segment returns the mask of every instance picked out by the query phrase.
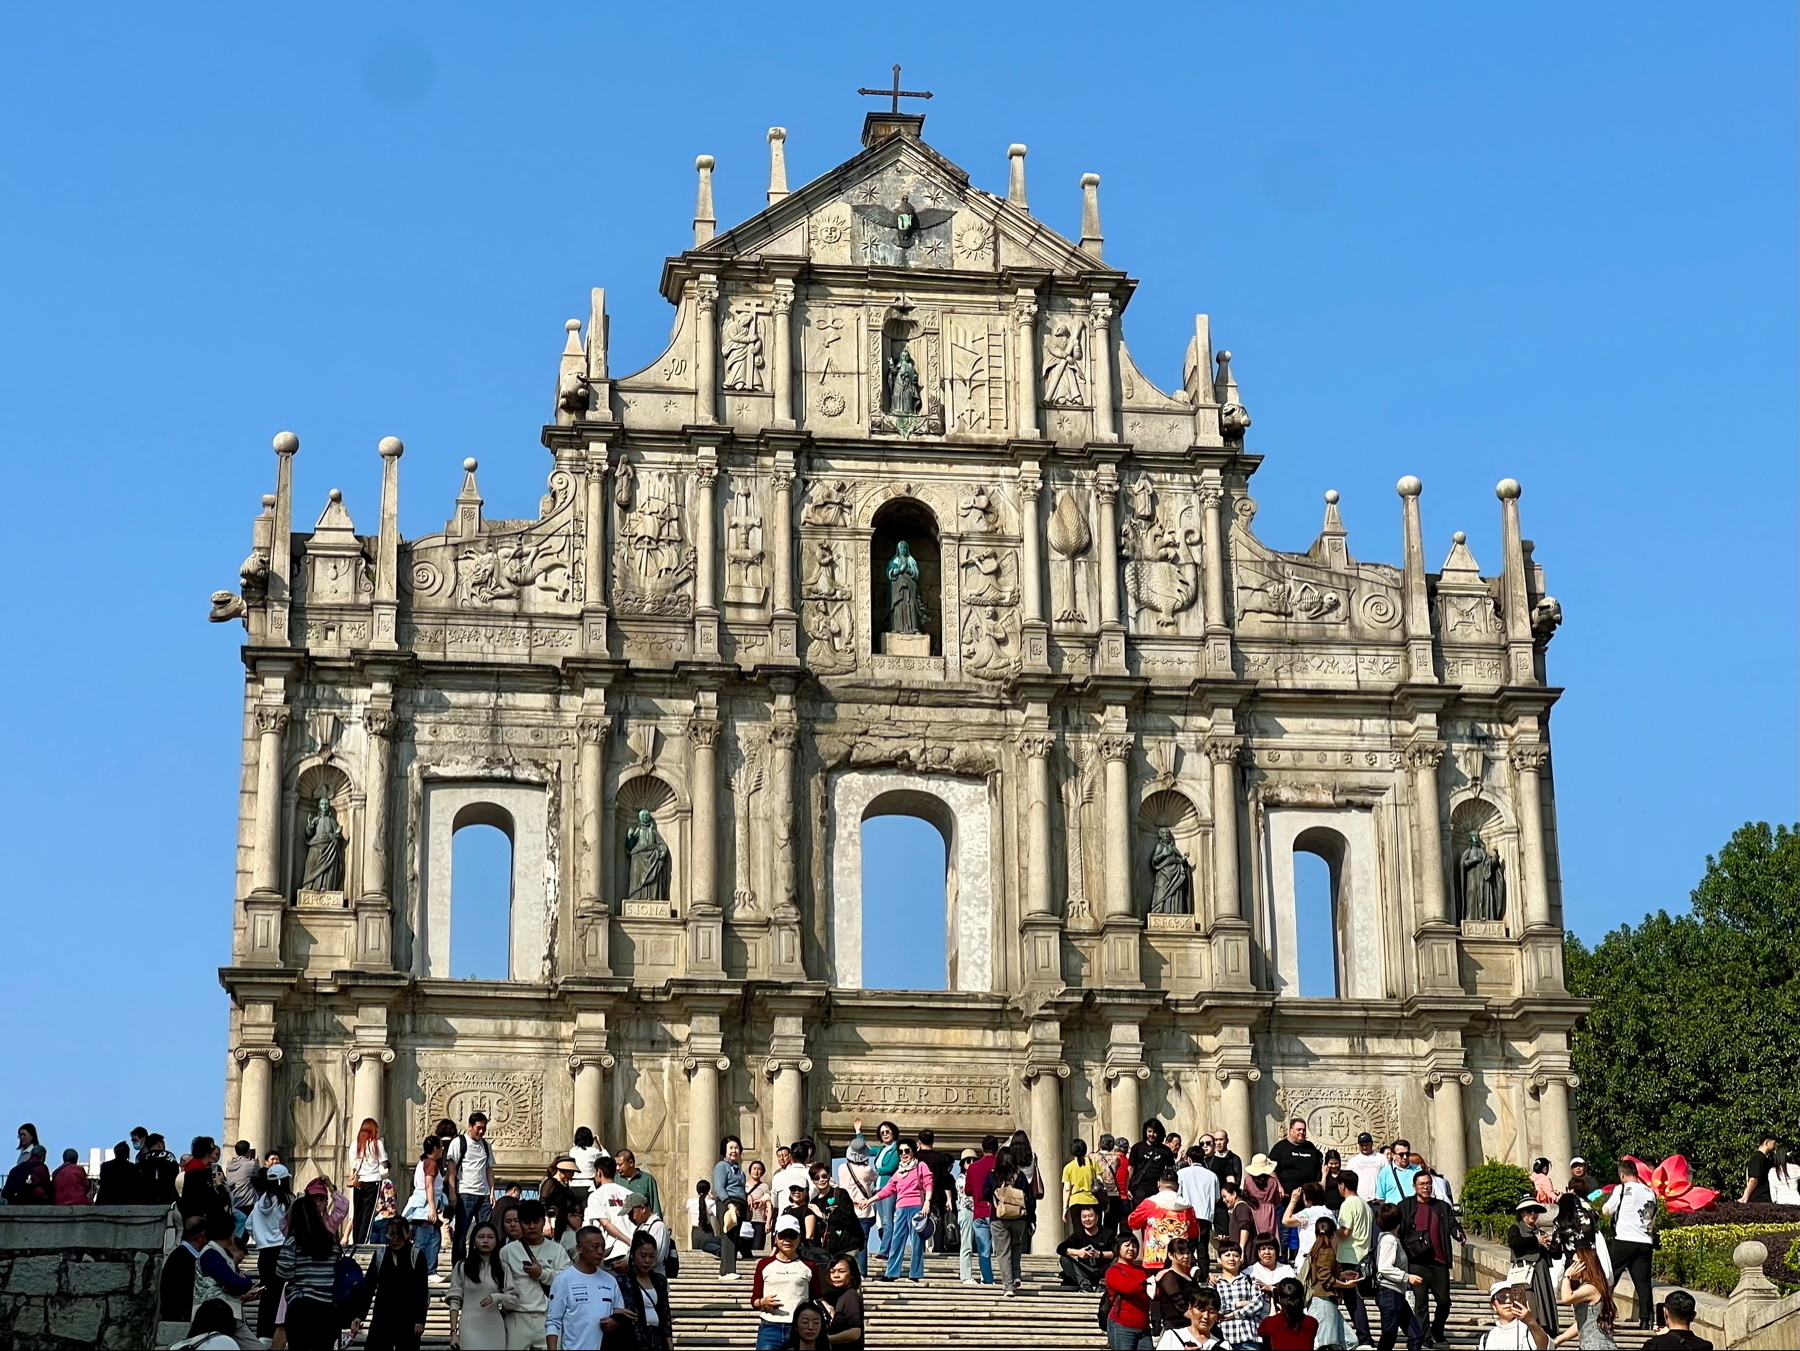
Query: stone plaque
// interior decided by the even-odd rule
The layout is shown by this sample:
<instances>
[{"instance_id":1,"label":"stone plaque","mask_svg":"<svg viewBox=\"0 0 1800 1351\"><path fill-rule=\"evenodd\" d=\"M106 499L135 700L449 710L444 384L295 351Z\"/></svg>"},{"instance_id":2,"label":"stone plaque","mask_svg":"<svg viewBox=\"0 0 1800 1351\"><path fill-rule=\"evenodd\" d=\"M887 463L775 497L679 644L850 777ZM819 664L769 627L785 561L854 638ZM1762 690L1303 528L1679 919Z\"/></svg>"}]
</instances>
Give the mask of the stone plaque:
<instances>
[{"instance_id":1,"label":"stone plaque","mask_svg":"<svg viewBox=\"0 0 1800 1351\"><path fill-rule=\"evenodd\" d=\"M1315 1087L1281 1087L1275 1095L1284 1117L1298 1117L1306 1120L1309 1137L1322 1148L1338 1148L1346 1155L1355 1149L1357 1134L1367 1130L1379 1144L1391 1141L1400 1133L1399 1111L1394 1093L1385 1087L1319 1086Z\"/></svg>"},{"instance_id":2,"label":"stone plaque","mask_svg":"<svg viewBox=\"0 0 1800 1351\"><path fill-rule=\"evenodd\" d=\"M1193 933L1196 928L1196 917L1192 914L1174 914L1152 913L1146 916L1148 930L1152 932L1178 932Z\"/></svg>"},{"instance_id":3,"label":"stone plaque","mask_svg":"<svg viewBox=\"0 0 1800 1351\"><path fill-rule=\"evenodd\" d=\"M657 900L629 900L623 901L623 914L628 917L661 918L665 919L670 918L673 912L669 902Z\"/></svg>"},{"instance_id":4,"label":"stone plaque","mask_svg":"<svg viewBox=\"0 0 1800 1351\"><path fill-rule=\"evenodd\" d=\"M414 1132L419 1135L446 1116L463 1126L471 1112L484 1111L489 1119L488 1138L496 1147L530 1149L541 1148L542 1126L541 1075L533 1073L479 1072L457 1073L423 1069L419 1081L423 1098L422 1123Z\"/></svg>"},{"instance_id":5,"label":"stone plaque","mask_svg":"<svg viewBox=\"0 0 1800 1351\"><path fill-rule=\"evenodd\" d=\"M1506 926L1504 921L1464 920L1461 925L1462 934L1468 938L1506 938Z\"/></svg>"},{"instance_id":6,"label":"stone plaque","mask_svg":"<svg viewBox=\"0 0 1800 1351\"><path fill-rule=\"evenodd\" d=\"M906 1113L942 1116L1005 1114L1012 1109L1006 1075L928 1074L898 1067L890 1072L840 1072L832 1074L825 1110L869 1116L891 1113Z\"/></svg>"}]
</instances>

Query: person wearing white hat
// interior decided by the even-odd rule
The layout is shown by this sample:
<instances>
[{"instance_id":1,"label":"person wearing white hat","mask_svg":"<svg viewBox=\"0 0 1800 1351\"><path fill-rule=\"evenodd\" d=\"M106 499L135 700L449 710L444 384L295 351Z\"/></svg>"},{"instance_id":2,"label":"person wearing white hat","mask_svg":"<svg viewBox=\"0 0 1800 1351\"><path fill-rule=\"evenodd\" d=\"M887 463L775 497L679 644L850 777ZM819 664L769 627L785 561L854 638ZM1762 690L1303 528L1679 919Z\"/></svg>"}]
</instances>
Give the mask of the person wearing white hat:
<instances>
[{"instance_id":1,"label":"person wearing white hat","mask_svg":"<svg viewBox=\"0 0 1800 1351\"><path fill-rule=\"evenodd\" d=\"M265 1341L273 1337L283 1286L276 1268L283 1247L289 1240L284 1226L287 1209L292 1200L291 1174L284 1165L277 1163L252 1174L251 1184L256 1197L248 1216L247 1229L256 1249L258 1278L263 1290L256 1312L256 1335Z\"/></svg>"},{"instance_id":2,"label":"person wearing white hat","mask_svg":"<svg viewBox=\"0 0 1800 1351\"><path fill-rule=\"evenodd\" d=\"M805 1302L823 1298L823 1285L818 1270L799 1256L802 1234L800 1222L791 1215L780 1215L774 1226L775 1252L756 1263L749 1303L761 1318L756 1344L758 1351L769 1351L787 1346L795 1311Z\"/></svg>"},{"instance_id":3,"label":"person wearing white hat","mask_svg":"<svg viewBox=\"0 0 1800 1351\"><path fill-rule=\"evenodd\" d=\"M1543 1351L1549 1345L1549 1336L1534 1318L1524 1287L1503 1280L1494 1283L1490 1289L1490 1300L1495 1318L1495 1324L1483 1333L1478 1343L1479 1351Z\"/></svg>"}]
</instances>

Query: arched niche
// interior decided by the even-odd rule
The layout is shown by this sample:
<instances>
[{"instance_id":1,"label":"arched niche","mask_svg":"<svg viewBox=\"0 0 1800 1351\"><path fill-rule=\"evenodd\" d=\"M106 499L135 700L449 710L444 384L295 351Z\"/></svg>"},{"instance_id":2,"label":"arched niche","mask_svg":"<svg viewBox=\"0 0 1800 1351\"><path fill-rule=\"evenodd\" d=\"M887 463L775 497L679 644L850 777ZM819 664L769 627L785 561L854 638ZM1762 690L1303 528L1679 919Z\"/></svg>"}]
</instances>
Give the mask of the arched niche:
<instances>
[{"instance_id":1,"label":"arched niche","mask_svg":"<svg viewBox=\"0 0 1800 1351\"><path fill-rule=\"evenodd\" d=\"M295 781L292 869L294 894L308 893L307 900L315 904L328 898L344 899L361 874L351 847L354 805L352 787L346 772L329 763L313 763L302 768ZM315 876L309 884L308 871L309 842L322 800L329 804L340 833L336 841L335 884L321 885Z\"/></svg>"},{"instance_id":2,"label":"arched niche","mask_svg":"<svg viewBox=\"0 0 1800 1351\"><path fill-rule=\"evenodd\" d=\"M943 654L941 560L938 520L930 507L916 497L890 498L875 511L872 520L871 561L871 630L877 651L886 650L885 637L890 631L890 586L886 569L896 553L896 545L904 540L918 562L920 590L926 610L926 623L922 626L930 641L930 654Z\"/></svg>"},{"instance_id":3,"label":"arched niche","mask_svg":"<svg viewBox=\"0 0 1800 1351\"><path fill-rule=\"evenodd\" d=\"M946 841L945 889L948 985L954 991L988 992L994 988L993 946L994 890L992 862L996 832L986 782L947 775L924 776L893 769L844 771L835 776L830 787L829 878L829 980L839 988L862 988L863 919L861 829L863 821L879 815L914 815L936 826Z\"/></svg>"},{"instance_id":4,"label":"arched niche","mask_svg":"<svg viewBox=\"0 0 1800 1351\"><path fill-rule=\"evenodd\" d=\"M1459 922L1510 923L1519 903L1516 884L1517 831L1493 801L1473 795L1453 803L1450 814L1450 830L1444 857L1448 875L1446 883L1455 916ZM1475 861L1467 857L1476 838L1490 859L1498 858L1503 908L1498 916L1473 913L1470 874Z\"/></svg>"},{"instance_id":5,"label":"arched niche","mask_svg":"<svg viewBox=\"0 0 1800 1351\"><path fill-rule=\"evenodd\" d=\"M1160 830L1169 829L1174 844L1188 862L1189 872L1186 909L1160 912L1170 914L1194 914L1198 906L1198 890L1200 823L1197 809L1185 793L1173 788L1153 792L1145 797L1139 809L1133 853L1133 893L1141 898L1141 908L1147 913L1159 913L1152 909L1157 888L1153 862Z\"/></svg>"},{"instance_id":6,"label":"arched niche","mask_svg":"<svg viewBox=\"0 0 1800 1351\"><path fill-rule=\"evenodd\" d=\"M615 793L612 835L615 876L612 894L619 898L618 912L625 915L651 918L677 915L686 884L684 834L686 814L674 789L662 779L652 774L641 774L621 780ZM668 850L668 883L664 897L633 898L631 894L632 859L629 848L629 832L638 827L640 811L648 811L662 841Z\"/></svg>"},{"instance_id":7,"label":"arched niche","mask_svg":"<svg viewBox=\"0 0 1800 1351\"><path fill-rule=\"evenodd\" d=\"M1379 858L1372 811L1354 807L1270 807L1267 812L1262 863L1269 884L1262 921L1271 954L1275 990L1286 998L1299 996L1299 928L1295 866L1296 851L1323 859L1331 876L1332 923L1339 998L1372 999L1387 997L1383 959L1384 941Z\"/></svg>"},{"instance_id":8,"label":"arched niche","mask_svg":"<svg viewBox=\"0 0 1800 1351\"><path fill-rule=\"evenodd\" d=\"M547 979L550 967L549 938L553 931L558 886L549 847L546 790L541 784L448 779L426 782L424 791L423 854L420 868L421 892L414 952L414 973L429 978L452 978L451 943L454 833L467 825L490 825L504 831L512 842L512 876L507 970L509 980L535 982Z\"/></svg>"}]
</instances>

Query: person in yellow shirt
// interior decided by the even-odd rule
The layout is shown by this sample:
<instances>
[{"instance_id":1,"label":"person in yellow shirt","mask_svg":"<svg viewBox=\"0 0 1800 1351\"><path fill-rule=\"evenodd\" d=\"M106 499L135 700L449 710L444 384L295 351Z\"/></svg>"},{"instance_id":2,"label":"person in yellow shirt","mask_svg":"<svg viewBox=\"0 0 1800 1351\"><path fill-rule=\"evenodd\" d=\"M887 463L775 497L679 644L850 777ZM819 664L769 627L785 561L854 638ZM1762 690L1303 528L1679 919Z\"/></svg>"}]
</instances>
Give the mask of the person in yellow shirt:
<instances>
[{"instance_id":1,"label":"person in yellow shirt","mask_svg":"<svg viewBox=\"0 0 1800 1351\"><path fill-rule=\"evenodd\" d=\"M1071 1142L1072 1159L1064 1166L1062 1177L1063 1191L1063 1208L1065 1215L1075 1206L1085 1205L1098 1206L1100 1202L1096 1189L1098 1172L1098 1166L1088 1158L1086 1142L1078 1138Z\"/></svg>"}]
</instances>

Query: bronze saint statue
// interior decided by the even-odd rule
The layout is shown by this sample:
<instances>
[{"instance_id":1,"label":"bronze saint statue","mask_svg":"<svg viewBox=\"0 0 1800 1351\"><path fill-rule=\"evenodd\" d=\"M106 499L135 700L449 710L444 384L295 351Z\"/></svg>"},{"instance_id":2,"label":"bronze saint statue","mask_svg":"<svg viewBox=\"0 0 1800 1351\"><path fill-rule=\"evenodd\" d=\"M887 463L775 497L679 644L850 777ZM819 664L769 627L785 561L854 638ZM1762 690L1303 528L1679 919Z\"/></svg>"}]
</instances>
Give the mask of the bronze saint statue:
<instances>
[{"instance_id":1,"label":"bronze saint statue","mask_svg":"<svg viewBox=\"0 0 1800 1351\"><path fill-rule=\"evenodd\" d=\"M317 810L307 823L305 838L306 848L301 885L302 890L327 891L342 891L344 884L344 834L328 798L321 796L317 799Z\"/></svg>"},{"instance_id":2,"label":"bronze saint statue","mask_svg":"<svg viewBox=\"0 0 1800 1351\"><path fill-rule=\"evenodd\" d=\"M891 415L904 416L914 416L920 412L920 381L919 374L908 349L902 347L898 356L890 364L891 375L888 411Z\"/></svg>"},{"instance_id":3,"label":"bronze saint statue","mask_svg":"<svg viewBox=\"0 0 1800 1351\"><path fill-rule=\"evenodd\" d=\"M890 591L888 632L905 635L916 635L924 632L928 618L921 591L919 566L906 541L896 543L896 551L886 570Z\"/></svg>"},{"instance_id":4,"label":"bronze saint statue","mask_svg":"<svg viewBox=\"0 0 1800 1351\"><path fill-rule=\"evenodd\" d=\"M1503 861L1498 852L1487 845L1479 832L1471 831L1468 838L1468 845L1459 856L1457 878L1460 919L1489 922L1504 920L1506 905L1506 892Z\"/></svg>"},{"instance_id":5,"label":"bronze saint statue","mask_svg":"<svg viewBox=\"0 0 1800 1351\"><path fill-rule=\"evenodd\" d=\"M670 888L669 849L661 839L649 810L639 810L636 825L627 831L626 841L630 863L628 898L636 900L668 901Z\"/></svg>"},{"instance_id":6,"label":"bronze saint statue","mask_svg":"<svg viewBox=\"0 0 1800 1351\"><path fill-rule=\"evenodd\" d=\"M1194 913L1191 880L1192 866L1174 841L1171 829L1164 827L1158 829L1156 843L1151 857L1152 891L1149 913L1178 915Z\"/></svg>"}]
</instances>

